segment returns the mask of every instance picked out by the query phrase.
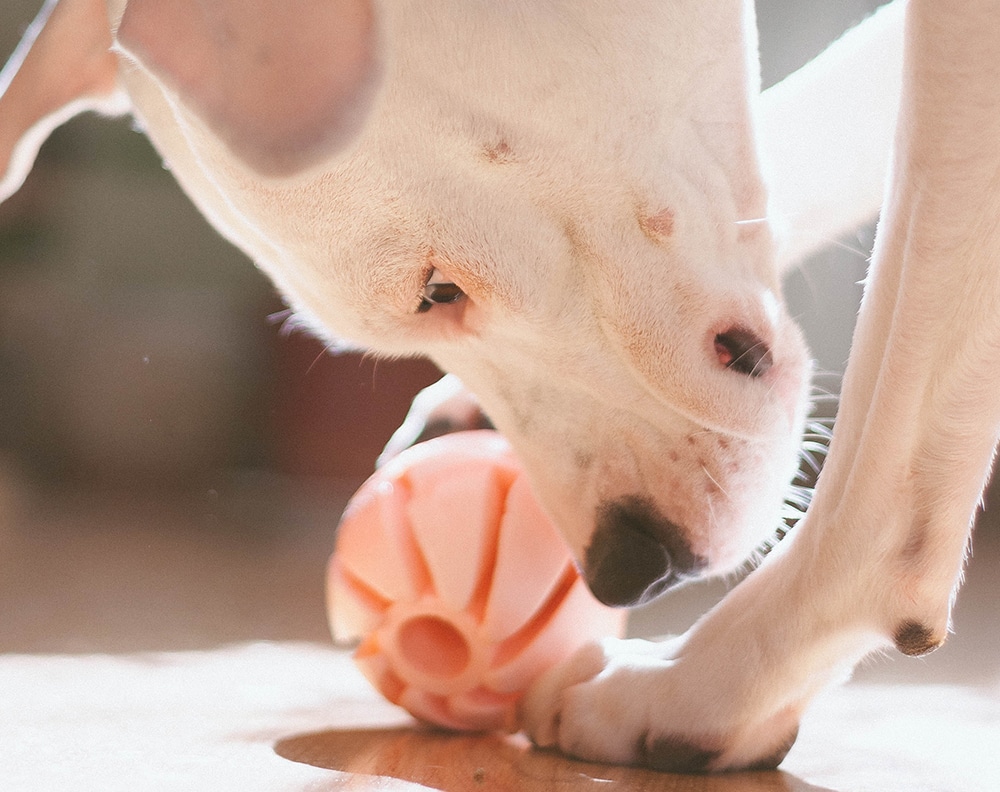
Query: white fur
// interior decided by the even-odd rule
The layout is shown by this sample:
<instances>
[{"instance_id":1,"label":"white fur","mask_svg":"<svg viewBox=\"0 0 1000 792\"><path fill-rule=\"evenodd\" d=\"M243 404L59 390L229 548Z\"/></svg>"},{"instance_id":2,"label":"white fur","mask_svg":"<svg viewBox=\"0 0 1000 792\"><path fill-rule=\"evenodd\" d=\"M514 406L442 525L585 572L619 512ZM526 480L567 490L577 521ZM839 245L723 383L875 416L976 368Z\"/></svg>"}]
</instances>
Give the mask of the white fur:
<instances>
[{"instance_id":1,"label":"white fur","mask_svg":"<svg viewBox=\"0 0 1000 792\"><path fill-rule=\"evenodd\" d=\"M593 647L540 681L524 703L525 728L540 743L590 758L694 770L776 764L791 741L808 698L862 655L896 637L902 626L927 628L928 646L943 639L972 512L987 472L1000 419L991 371L1000 345L994 254L998 189L987 177L999 172L995 85L1000 21L986 0L935 13L927 0L913 0L905 61L901 2L875 16L796 76L758 100L752 7L740 0L634 0L628 3L393 1L376 5L378 70L347 86L347 130L361 112L367 115L350 140L313 138L292 128L309 145L282 177L259 163L288 162L267 142L233 127L233 108L204 86L194 88L156 56L163 30L144 17L150 0L110 0L111 29L121 31L121 82L138 118L189 195L221 232L251 255L319 332L386 354L426 354L463 380L526 464L537 492L575 552L584 559L601 505L623 497L645 498L680 531L709 574L734 569L775 529L807 411L808 355L780 297L780 273L789 262L878 208L901 84L905 87L888 208L881 227L834 445L811 511L787 543L681 640L663 645ZM753 378L724 367L713 340L734 325L750 330L770 348L773 365ZM28 63L0 103L0 158L5 140L53 126L59 108L40 120L21 106L33 71ZM418 312L425 283L434 277L460 286L467 298ZM23 154L7 167L7 193L27 171ZM770 197L760 176L755 131L760 129ZM346 11L370 12L368 0L340 0ZM61 0L81 8L95 0Z\"/></svg>"}]
</instances>

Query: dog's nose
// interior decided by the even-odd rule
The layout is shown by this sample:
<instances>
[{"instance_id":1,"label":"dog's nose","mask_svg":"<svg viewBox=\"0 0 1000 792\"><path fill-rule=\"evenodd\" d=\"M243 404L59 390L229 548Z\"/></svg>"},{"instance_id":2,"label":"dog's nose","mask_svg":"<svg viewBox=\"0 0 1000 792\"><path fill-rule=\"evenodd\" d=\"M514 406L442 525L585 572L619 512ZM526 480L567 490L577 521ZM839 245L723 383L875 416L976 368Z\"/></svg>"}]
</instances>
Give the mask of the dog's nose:
<instances>
[{"instance_id":1,"label":"dog's nose","mask_svg":"<svg viewBox=\"0 0 1000 792\"><path fill-rule=\"evenodd\" d=\"M631 496L600 504L598 510L595 530L584 557L584 574L589 587L597 599L610 606L633 606L648 602L689 577L705 563L692 553L686 542L681 528L663 516L648 498Z\"/></svg>"}]
</instances>

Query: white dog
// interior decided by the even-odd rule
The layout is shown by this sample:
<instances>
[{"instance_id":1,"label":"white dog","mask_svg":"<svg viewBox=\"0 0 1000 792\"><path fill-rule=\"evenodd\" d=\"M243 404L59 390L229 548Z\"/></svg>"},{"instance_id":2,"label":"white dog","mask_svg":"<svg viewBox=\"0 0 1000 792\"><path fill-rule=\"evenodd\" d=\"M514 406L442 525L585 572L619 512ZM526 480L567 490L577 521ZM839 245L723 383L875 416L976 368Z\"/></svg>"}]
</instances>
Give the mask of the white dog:
<instances>
[{"instance_id":1,"label":"white dog","mask_svg":"<svg viewBox=\"0 0 1000 792\"><path fill-rule=\"evenodd\" d=\"M578 756L678 770L774 767L788 751L809 698L871 650L893 644L908 655L930 651L944 640L970 528L1000 426L996 356L1000 353L1000 58L1000 2L970 0L946 7L924 0L888 7L786 83L758 98L753 10L744 0L632 0L625 2L418 0L63 0L49 5L0 81L0 199L18 187L46 133L80 109L132 110L192 199L221 232L255 259L315 329L387 355L425 354L461 379L516 449L599 598L620 606L642 602L687 577L731 571L772 534L798 455L811 369L805 348L781 301L782 266L878 209L899 109L886 203L830 456L809 513L787 541L684 637L667 645L626 643L588 649L535 685L522 710L531 738ZM768 181L758 165L757 131Z\"/></svg>"}]
</instances>

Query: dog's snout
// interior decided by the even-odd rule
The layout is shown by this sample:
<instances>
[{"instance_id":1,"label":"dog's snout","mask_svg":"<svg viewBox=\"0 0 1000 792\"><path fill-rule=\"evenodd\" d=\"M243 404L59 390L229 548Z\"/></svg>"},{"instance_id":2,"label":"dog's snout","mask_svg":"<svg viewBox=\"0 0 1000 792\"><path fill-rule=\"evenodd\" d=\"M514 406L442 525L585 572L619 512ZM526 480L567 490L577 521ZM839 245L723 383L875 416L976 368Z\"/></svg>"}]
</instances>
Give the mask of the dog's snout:
<instances>
[{"instance_id":1,"label":"dog's snout","mask_svg":"<svg viewBox=\"0 0 1000 792\"><path fill-rule=\"evenodd\" d=\"M720 363L729 369L753 377L759 377L766 373L773 365L773 359L769 345L753 332L743 327L733 327L716 335L714 341L715 352Z\"/></svg>"},{"instance_id":2,"label":"dog's snout","mask_svg":"<svg viewBox=\"0 0 1000 792\"><path fill-rule=\"evenodd\" d=\"M626 497L602 504L598 510L595 530L584 558L585 577L592 592L602 603L612 606L633 606L648 602L684 580L704 564L692 553L685 540L682 529L663 516L651 501L642 497Z\"/></svg>"}]
</instances>

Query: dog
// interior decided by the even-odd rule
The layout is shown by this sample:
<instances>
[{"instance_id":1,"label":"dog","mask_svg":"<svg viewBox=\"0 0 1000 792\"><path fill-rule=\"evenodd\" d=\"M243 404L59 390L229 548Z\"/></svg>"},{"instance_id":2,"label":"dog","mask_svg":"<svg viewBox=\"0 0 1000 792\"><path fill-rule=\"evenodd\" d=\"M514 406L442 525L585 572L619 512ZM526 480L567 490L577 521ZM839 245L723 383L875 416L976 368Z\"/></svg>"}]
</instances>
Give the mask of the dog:
<instances>
[{"instance_id":1,"label":"dog","mask_svg":"<svg viewBox=\"0 0 1000 792\"><path fill-rule=\"evenodd\" d=\"M926 0L896 0L779 86L759 95L753 7L742 0L633 0L627 3L305 0L50 0L0 79L0 199L18 188L47 132L79 111L132 112L193 201L222 234L251 256L316 332L386 355L425 355L453 374L512 443L597 597L615 606L639 604L692 577L725 573L743 564L773 533L797 459L809 398L809 354L781 299L781 272L825 240L883 209L830 453L809 510L793 533L687 633L668 643L612 642L586 648L538 681L522 702L523 727L536 744L591 759L684 772L777 767L791 746L809 700L869 652L892 646L911 656L943 643L975 513L1000 429L995 360L1000 346L1000 181L1000 3L972 0L945 9ZM450 380L443 397L468 404Z\"/></svg>"}]
</instances>

